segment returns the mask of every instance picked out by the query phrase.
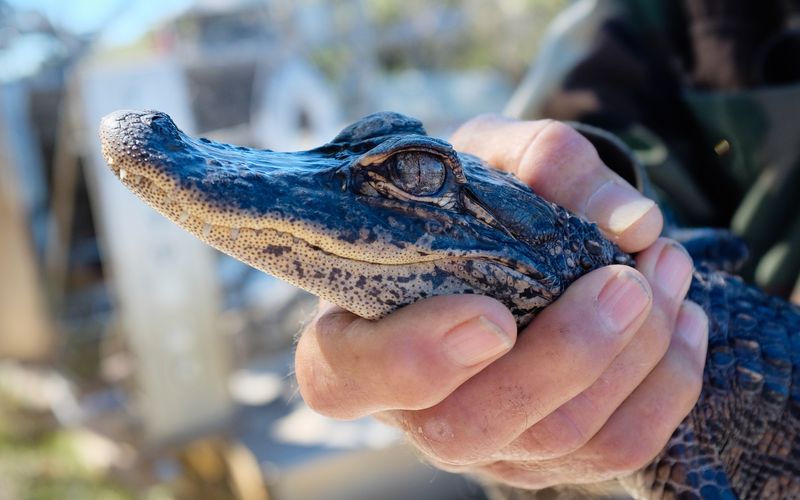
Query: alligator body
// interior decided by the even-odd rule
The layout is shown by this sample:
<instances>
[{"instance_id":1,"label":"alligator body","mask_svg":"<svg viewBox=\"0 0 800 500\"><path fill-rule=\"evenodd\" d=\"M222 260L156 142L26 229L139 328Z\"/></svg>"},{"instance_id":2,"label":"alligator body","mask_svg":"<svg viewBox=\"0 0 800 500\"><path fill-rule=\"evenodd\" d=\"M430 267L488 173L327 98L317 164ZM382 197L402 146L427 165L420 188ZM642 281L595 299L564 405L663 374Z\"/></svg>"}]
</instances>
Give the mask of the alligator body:
<instances>
[{"instance_id":1,"label":"alligator body","mask_svg":"<svg viewBox=\"0 0 800 500\"><path fill-rule=\"evenodd\" d=\"M561 294L575 279L595 268L614 263L631 265L634 260L603 237L596 227L538 196L513 176L493 170L475 157L455 152L448 143L428 136L418 121L393 113L374 114L348 127L326 145L306 152L282 153L231 146L186 136L164 113L120 111L104 117L100 132L105 159L124 184L150 205L209 244L257 268L297 285L366 318L379 318L404 305L434 295L469 293L491 295L508 305L521 327ZM708 312L710 329L708 355L701 398L660 454L648 467L621 481L634 496L645 498L800 498L800 370L800 310L747 285L738 278L699 265L688 296Z\"/></svg>"}]
</instances>

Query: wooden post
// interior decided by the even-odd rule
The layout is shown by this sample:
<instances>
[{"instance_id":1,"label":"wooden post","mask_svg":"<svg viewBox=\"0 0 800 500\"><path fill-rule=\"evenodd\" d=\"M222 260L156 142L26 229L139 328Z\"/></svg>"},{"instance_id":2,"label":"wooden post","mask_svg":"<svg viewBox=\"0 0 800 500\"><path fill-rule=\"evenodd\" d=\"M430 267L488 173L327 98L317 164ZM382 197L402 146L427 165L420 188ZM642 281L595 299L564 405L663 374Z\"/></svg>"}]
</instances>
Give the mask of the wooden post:
<instances>
[{"instance_id":1,"label":"wooden post","mask_svg":"<svg viewBox=\"0 0 800 500\"><path fill-rule=\"evenodd\" d=\"M27 163L20 144L14 140L12 127L26 127L26 117L14 112L4 105L12 89L6 86L0 86L0 156L0 278L3 282L0 286L0 358L10 358L29 361L40 361L51 357L54 340L53 330L42 293L25 205L21 195L24 191L17 174L22 169L33 167Z\"/></svg>"},{"instance_id":2,"label":"wooden post","mask_svg":"<svg viewBox=\"0 0 800 500\"><path fill-rule=\"evenodd\" d=\"M158 214L126 190L108 169L101 155L97 131L101 116L119 108L158 109L169 112L183 129L191 131L193 123L185 83L178 61L166 58L135 62L127 59L124 64L93 65L82 68L78 78L86 134L84 138L88 168L87 177L101 240L106 272L113 280L116 302L127 340L135 355L137 385L134 392L146 440L154 444L167 444L210 430L219 430L231 416L233 407L226 390L229 356L218 326L220 303L216 273L216 257L211 249Z\"/></svg>"}]
</instances>

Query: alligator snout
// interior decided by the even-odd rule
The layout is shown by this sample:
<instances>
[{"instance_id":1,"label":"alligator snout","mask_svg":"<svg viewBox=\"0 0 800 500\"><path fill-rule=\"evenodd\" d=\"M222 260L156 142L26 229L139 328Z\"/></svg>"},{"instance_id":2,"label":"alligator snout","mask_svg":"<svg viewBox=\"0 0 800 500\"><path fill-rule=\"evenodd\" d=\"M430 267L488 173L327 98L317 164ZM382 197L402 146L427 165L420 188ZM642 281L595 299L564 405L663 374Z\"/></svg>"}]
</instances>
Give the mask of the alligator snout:
<instances>
[{"instance_id":1,"label":"alligator snout","mask_svg":"<svg viewBox=\"0 0 800 500\"><path fill-rule=\"evenodd\" d=\"M171 119L163 113L156 111L148 111L118 110L103 117L101 121L100 132L101 139L104 143L109 142L117 142L122 145L135 145L134 141L150 135L150 129L165 121L171 122ZM171 127L175 128L174 123Z\"/></svg>"},{"instance_id":2,"label":"alligator snout","mask_svg":"<svg viewBox=\"0 0 800 500\"><path fill-rule=\"evenodd\" d=\"M165 145L171 141L178 139L180 132L169 116L161 112L148 110L149 111L118 110L101 118L100 135L104 147L109 147L113 150L122 149L127 152L136 150L157 149L161 142Z\"/></svg>"},{"instance_id":3,"label":"alligator snout","mask_svg":"<svg viewBox=\"0 0 800 500\"><path fill-rule=\"evenodd\" d=\"M181 133L169 116L161 112L148 110L144 111L120 110L109 114L102 119L99 132L103 154L110 168L124 183L137 185L145 179L156 181L162 189L170 188L175 177L171 171L173 163L172 159L176 154L180 155L186 148L186 144L181 138Z\"/></svg>"}]
</instances>

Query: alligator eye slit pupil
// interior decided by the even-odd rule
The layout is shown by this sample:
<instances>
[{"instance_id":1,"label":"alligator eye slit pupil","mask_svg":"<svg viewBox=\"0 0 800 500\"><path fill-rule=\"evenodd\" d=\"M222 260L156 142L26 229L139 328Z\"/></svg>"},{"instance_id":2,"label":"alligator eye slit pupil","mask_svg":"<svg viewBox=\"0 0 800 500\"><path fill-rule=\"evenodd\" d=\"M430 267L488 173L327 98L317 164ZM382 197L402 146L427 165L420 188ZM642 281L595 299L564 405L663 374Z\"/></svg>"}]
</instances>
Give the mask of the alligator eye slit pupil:
<instances>
[{"instance_id":1,"label":"alligator eye slit pupil","mask_svg":"<svg viewBox=\"0 0 800 500\"><path fill-rule=\"evenodd\" d=\"M445 178L445 167L441 159L430 154L416 151L396 153L388 162L389 171L392 179L399 188L411 194L418 195L433 195L443 186Z\"/></svg>"}]
</instances>

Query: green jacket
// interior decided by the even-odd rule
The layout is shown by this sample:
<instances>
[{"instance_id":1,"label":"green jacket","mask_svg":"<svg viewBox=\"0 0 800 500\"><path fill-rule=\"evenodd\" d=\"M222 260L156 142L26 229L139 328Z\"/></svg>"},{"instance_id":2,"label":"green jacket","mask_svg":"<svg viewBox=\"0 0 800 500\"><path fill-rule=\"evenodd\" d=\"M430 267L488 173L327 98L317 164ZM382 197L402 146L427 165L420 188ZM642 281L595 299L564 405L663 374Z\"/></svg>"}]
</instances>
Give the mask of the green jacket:
<instances>
[{"instance_id":1,"label":"green jacket","mask_svg":"<svg viewBox=\"0 0 800 500\"><path fill-rule=\"evenodd\" d=\"M583 122L611 131L627 143L648 174L670 222L683 226L728 227L747 241L752 257L742 275L773 294L800 296L800 78L800 51L773 55L787 35L800 48L800 32L781 31L758 40L754 34L746 54L739 47L722 45L715 50L736 52L749 68L758 66L759 77L728 78L734 88L715 89L704 81L715 77L713 41L697 39L703 28L697 19L688 22L684 6L703 1L655 2L644 0L578 0L562 13L548 30L540 55L510 102L506 114L527 119L546 117ZM759 26L773 21L765 16L745 26ZM724 77L732 68L720 67L718 73Z\"/></svg>"}]
</instances>

